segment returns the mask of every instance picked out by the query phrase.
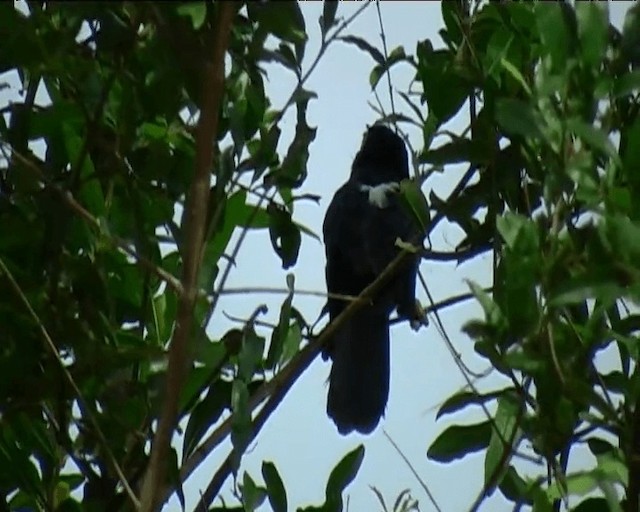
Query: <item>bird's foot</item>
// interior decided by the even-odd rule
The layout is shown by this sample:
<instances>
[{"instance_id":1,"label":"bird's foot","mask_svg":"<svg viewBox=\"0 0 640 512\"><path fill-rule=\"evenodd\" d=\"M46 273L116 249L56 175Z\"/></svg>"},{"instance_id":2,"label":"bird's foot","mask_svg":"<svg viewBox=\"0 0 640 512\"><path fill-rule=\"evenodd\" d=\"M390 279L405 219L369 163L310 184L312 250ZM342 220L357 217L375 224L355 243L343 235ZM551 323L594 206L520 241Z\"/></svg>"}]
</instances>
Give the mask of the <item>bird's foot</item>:
<instances>
[{"instance_id":1,"label":"bird's foot","mask_svg":"<svg viewBox=\"0 0 640 512\"><path fill-rule=\"evenodd\" d=\"M424 308L418 300L416 300L413 314L410 318L410 325L413 331L417 331L423 326L428 327L429 323L426 309Z\"/></svg>"}]
</instances>

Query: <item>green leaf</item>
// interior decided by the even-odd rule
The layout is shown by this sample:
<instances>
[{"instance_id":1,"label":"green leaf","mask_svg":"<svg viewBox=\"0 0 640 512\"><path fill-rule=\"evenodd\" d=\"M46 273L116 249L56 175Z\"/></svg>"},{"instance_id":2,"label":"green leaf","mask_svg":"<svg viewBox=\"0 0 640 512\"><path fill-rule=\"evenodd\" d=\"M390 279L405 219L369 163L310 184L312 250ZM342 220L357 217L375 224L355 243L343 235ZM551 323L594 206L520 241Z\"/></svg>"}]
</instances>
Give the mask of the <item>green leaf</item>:
<instances>
[{"instance_id":1,"label":"green leaf","mask_svg":"<svg viewBox=\"0 0 640 512\"><path fill-rule=\"evenodd\" d=\"M572 131L589 145L595 149L600 151L611 158L617 166L621 165L620 159L616 150L608 135L601 130L576 118L573 118L566 121L568 129Z\"/></svg>"},{"instance_id":2,"label":"green leaf","mask_svg":"<svg viewBox=\"0 0 640 512\"><path fill-rule=\"evenodd\" d=\"M242 501L245 512L254 512L263 503L266 496L266 491L262 488L257 486L256 484L249 474L245 471L243 475L243 479L241 487Z\"/></svg>"},{"instance_id":3,"label":"green leaf","mask_svg":"<svg viewBox=\"0 0 640 512\"><path fill-rule=\"evenodd\" d=\"M349 44L353 44L361 50L369 54L374 60L378 65L384 66L385 62L384 55L380 51L365 40L359 37L349 35L351 36L342 36L338 38L339 40Z\"/></svg>"},{"instance_id":4,"label":"green leaf","mask_svg":"<svg viewBox=\"0 0 640 512\"><path fill-rule=\"evenodd\" d=\"M260 26L275 36L283 40L296 44L301 44L307 41L304 18L297 2L279 2L264 4L257 2L248 2L247 7L250 17L258 21Z\"/></svg>"},{"instance_id":5,"label":"green leaf","mask_svg":"<svg viewBox=\"0 0 640 512\"><path fill-rule=\"evenodd\" d=\"M323 13L320 18L319 21L320 26L322 35L324 39L328 31L335 23L335 18L338 6L338 0L324 0L323 5Z\"/></svg>"},{"instance_id":6,"label":"green leaf","mask_svg":"<svg viewBox=\"0 0 640 512\"><path fill-rule=\"evenodd\" d=\"M505 327L506 322L502 313L498 305L494 301L481 287L471 280L467 280L467 283L471 290L471 291L479 302L483 309L488 323L496 328L501 329Z\"/></svg>"},{"instance_id":7,"label":"green leaf","mask_svg":"<svg viewBox=\"0 0 640 512\"><path fill-rule=\"evenodd\" d=\"M403 47L400 46L393 49L389 54L382 65L379 64L374 67L370 75L369 80L372 90L375 89L381 77L390 70L391 67L400 62L409 60L406 55ZM397 113L396 116L401 117Z\"/></svg>"},{"instance_id":8,"label":"green leaf","mask_svg":"<svg viewBox=\"0 0 640 512\"><path fill-rule=\"evenodd\" d=\"M530 219L522 215L510 212L506 212L505 214L497 219L497 228L501 236L509 249L517 250L521 247L523 252L537 251L539 246L537 231L534 222Z\"/></svg>"},{"instance_id":9,"label":"green leaf","mask_svg":"<svg viewBox=\"0 0 640 512\"><path fill-rule=\"evenodd\" d=\"M269 503L273 512L287 512L288 509L286 491L283 482L275 465L271 462L264 461L262 465L262 474L266 484Z\"/></svg>"},{"instance_id":10,"label":"green leaf","mask_svg":"<svg viewBox=\"0 0 640 512\"><path fill-rule=\"evenodd\" d=\"M185 2L177 6L177 11L179 15L191 18L190 19L194 30L199 30L206 20L207 8L207 4L204 2L189 2Z\"/></svg>"},{"instance_id":11,"label":"green leaf","mask_svg":"<svg viewBox=\"0 0 640 512\"><path fill-rule=\"evenodd\" d=\"M220 417L224 410L230 406L230 400L231 384L222 380L217 380L210 386L205 398L199 401L189 416L189 420L185 431L183 443L183 462L189 457L197 447L202 437L207 431Z\"/></svg>"},{"instance_id":12,"label":"green leaf","mask_svg":"<svg viewBox=\"0 0 640 512\"><path fill-rule=\"evenodd\" d=\"M245 327L241 350L238 356L238 376L246 382L250 382L262 359L264 351L265 339L257 335L254 328L250 326Z\"/></svg>"},{"instance_id":13,"label":"green leaf","mask_svg":"<svg viewBox=\"0 0 640 512\"><path fill-rule=\"evenodd\" d=\"M518 400L516 393L513 391L503 394L498 400L498 407L494 419L494 427L491 434L491 439L485 455L484 476L484 482L487 493L491 495L496 486L501 482L505 470L512 456L511 452L513 447L517 443L517 439L514 433L518 426L518 417L520 414L521 405ZM507 447L506 443L511 443Z\"/></svg>"},{"instance_id":14,"label":"green leaf","mask_svg":"<svg viewBox=\"0 0 640 512\"><path fill-rule=\"evenodd\" d=\"M489 421L463 426L455 425L449 427L437 437L428 450L427 454L430 459L439 462L449 462L463 457L469 454L486 448L489 444L491 437L492 427Z\"/></svg>"},{"instance_id":15,"label":"green leaf","mask_svg":"<svg viewBox=\"0 0 640 512\"><path fill-rule=\"evenodd\" d=\"M605 498L588 498L571 510L574 512L599 512L610 511L610 509Z\"/></svg>"},{"instance_id":16,"label":"green leaf","mask_svg":"<svg viewBox=\"0 0 640 512\"><path fill-rule=\"evenodd\" d=\"M294 274L288 274L287 279L287 287L289 292L281 306L278 323L272 332L268 354L265 366L271 369L275 367L281 360L284 342L288 334L291 315L291 306L293 298L294 288Z\"/></svg>"},{"instance_id":17,"label":"green leaf","mask_svg":"<svg viewBox=\"0 0 640 512\"><path fill-rule=\"evenodd\" d=\"M330 505L339 506L338 510L342 510L342 494L344 490L354 479L364 459L365 449L363 445L359 445L357 448L345 455L339 463L332 470L327 483L325 492L326 498L326 503ZM333 511L333 508L328 509Z\"/></svg>"},{"instance_id":18,"label":"green leaf","mask_svg":"<svg viewBox=\"0 0 640 512\"><path fill-rule=\"evenodd\" d=\"M405 179L400 182L400 191L401 205L409 212L415 223L420 229L422 233L425 233L430 222L430 211L428 203L418 184L413 180Z\"/></svg>"},{"instance_id":19,"label":"green leaf","mask_svg":"<svg viewBox=\"0 0 640 512\"><path fill-rule=\"evenodd\" d=\"M469 405L479 405L494 400L513 388L504 388L504 389L482 394L478 394L474 392L465 391L455 394L447 399L440 407L436 416L436 420L443 416L465 408Z\"/></svg>"},{"instance_id":20,"label":"green leaf","mask_svg":"<svg viewBox=\"0 0 640 512\"><path fill-rule=\"evenodd\" d=\"M472 91L470 84L465 79L461 77L456 66L455 55L446 50L433 50L429 41L424 41L418 44L418 73L429 109L429 119L438 126L448 121L458 112ZM430 131L431 127L425 126L425 130Z\"/></svg>"},{"instance_id":21,"label":"green leaf","mask_svg":"<svg viewBox=\"0 0 640 512\"><path fill-rule=\"evenodd\" d=\"M270 240L274 249L282 261L282 265L283 269L288 269L296 263L298 257L301 241L301 237L300 230L292 220L291 215L287 210L271 202L267 209L270 221L269 228Z\"/></svg>"},{"instance_id":22,"label":"green leaf","mask_svg":"<svg viewBox=\"0 0 640 512\"><path fill-rule=\"evenodd\" d=\"M535 4L535 9L536 25L543 45L544 53L542 53L550 56L554 71L561 71L565 69L568 53L572 42L565 21L562 8L559 4L543 2Z\"/></svg>"},{"instance_id":23,"label":"green leaf","mask_svg":"<svg viewBox=\"0 0 640 512\"><path fill-rule=\"evenodd\" d=\"M540 125L539 115L534 111L530 105L520 100L504 98L497 100L495 113L496 119L500 125L507 133L527 138L542 138L543 134Z\"/></svg>"},{"instance_id":24,"label":"green leaf","mask_svg":"<svg viewBox=\"0 0 640 512\"><path fill-rule=\"evenodd\" d=\"M499 485L500 490L505 497L515 503L522 504L531 504L531 500L528 495L528 486L526 481L520 476L515 468L511 465L509 465Z\"/></svg>"},{"instance_id":25,"label":"green leaf","mask_svg":"<svg viewBox=\"0 0 640 512\"><path fill-rule=\"evenodd\" d=\"M599 72L599 66L606 50L607 44L609 26L608 19L608 4L597 2L576 2L575 7L576 15L578 23L578 33L583 61L589 66L593 68L594 72Z\"/></svg>"},{"instance_id":26,"label":"green leaf","mask_svg":"<svg viewBox=\"0 0 640 512\"><path fill-rule=\"evenodd\" d=\"M464 2L460 0L451 0L447 1L441 2L441 14L447 30L447 34L451 41L457 44L461 44L463 35L461 16L464 11L463 6Z\"/></svg>"},{"instance_id":27,"label":"green leaf","mask_svg":"<svg viewBox=\"0 0 640 512\"><path fill-rule=\"evenodd\" d=\"M249 408L249 392L246 383L240 379L235 379L232 384L231 397L231 405L233 413L232 420L232 425L231 440L237 454L238 459L244 452L251 435L251 412ZM240 462L237 459L236 464Z\"/></svg>"}]
</instances>

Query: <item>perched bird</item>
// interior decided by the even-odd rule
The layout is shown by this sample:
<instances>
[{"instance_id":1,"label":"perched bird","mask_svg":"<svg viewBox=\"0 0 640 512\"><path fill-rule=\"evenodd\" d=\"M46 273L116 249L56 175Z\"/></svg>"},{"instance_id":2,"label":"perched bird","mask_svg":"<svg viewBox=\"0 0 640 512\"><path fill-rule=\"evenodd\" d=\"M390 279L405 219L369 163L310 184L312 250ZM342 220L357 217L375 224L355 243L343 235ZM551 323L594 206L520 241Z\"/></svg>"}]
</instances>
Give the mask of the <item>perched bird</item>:
<instances>
[{"instance_id":1,"label":"perched bird","mask_svg":"<svg viewBox=\"0 0 640 512\"><path fill-rule=\"evenodd\" d=\"M411 217L401 206L398 195L400 181L409 177L407 152L403 140L386 126L374 125L367 131L362 145L354 160L349 179L335 194L328 208L323 225L326 259L326 281L329 294L357 296L375 280L401 250L395 245L398 238L407 242L419 237L421 231ZM332 359L327 405L327 412L343 435L354 430L369 434L377 425L384 412L388 398L390 369L389 321L392 311L396 309L400 317L419 322L424 315L415 299L415 286L419 257L407 259L406 267L402 267L370 304L363 307L342 326L325 347L323 355ZM331 320L335 319L349 303L336 298L328 298L328 309Z\"/></svg>"}]
</instances>

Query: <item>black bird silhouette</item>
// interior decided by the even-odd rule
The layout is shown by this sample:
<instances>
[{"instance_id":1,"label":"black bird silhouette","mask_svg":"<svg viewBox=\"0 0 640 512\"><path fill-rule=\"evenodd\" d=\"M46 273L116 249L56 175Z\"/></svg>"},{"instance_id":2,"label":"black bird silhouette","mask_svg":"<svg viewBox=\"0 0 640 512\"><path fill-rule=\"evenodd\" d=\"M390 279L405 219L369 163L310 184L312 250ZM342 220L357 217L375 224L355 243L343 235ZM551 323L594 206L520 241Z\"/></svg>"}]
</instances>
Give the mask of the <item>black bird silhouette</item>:
<instances>
[{"instance_id":1,"label":"black bird silhouette","mask_svg":"<svg viewBox=\"0 0 640 512\"><path fill-rule=\"evenodd\" d=\"M398 202L399 181L409 177L407 151L401 138L384 125L373 125L367 132L362 145L353 162L350 178L335 194L328 208L323 225L326 256L326 280L328 293L356 296L377 278L400 251L395 242L399 238L405 241L413 240L420 232L416 224ZM399 316L414 321L422 321L421 311L415 300L415 284L419 258L415 257L393 277L372 302L363 307L340 328L324 349L323 355L332 359L327 405L327 412L343 435L354 430L369 434L377 425L384 412L388 398L390 369L389 318L395 308ZM331 321L348 305L344 300L329 298L328 307Z\"/></svg>"}]
</instances>

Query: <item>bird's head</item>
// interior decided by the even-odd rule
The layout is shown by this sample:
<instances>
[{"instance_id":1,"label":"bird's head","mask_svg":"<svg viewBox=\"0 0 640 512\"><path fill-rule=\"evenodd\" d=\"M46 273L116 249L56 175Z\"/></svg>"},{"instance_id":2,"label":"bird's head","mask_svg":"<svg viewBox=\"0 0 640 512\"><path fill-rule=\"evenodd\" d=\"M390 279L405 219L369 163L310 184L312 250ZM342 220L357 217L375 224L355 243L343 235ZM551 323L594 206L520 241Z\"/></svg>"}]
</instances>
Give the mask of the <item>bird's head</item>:
<instances>
[{"instance_id":1,"label":"bird's head","mask_svg":"<svg viewBox=\"0 0 640 512\"><path fill-rule=\"evenodd\" d=\"M397 182L409 177L408 162L408 157L404 141L388 127L376 123L367 130L361 147L354 160L352 168L352 178L363 184L372 185L389 182Z\"/></svg>"}]
</instances>

